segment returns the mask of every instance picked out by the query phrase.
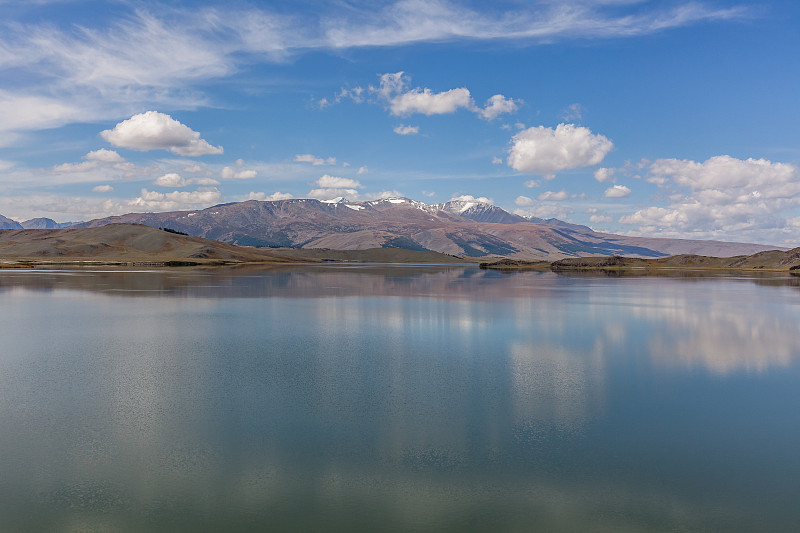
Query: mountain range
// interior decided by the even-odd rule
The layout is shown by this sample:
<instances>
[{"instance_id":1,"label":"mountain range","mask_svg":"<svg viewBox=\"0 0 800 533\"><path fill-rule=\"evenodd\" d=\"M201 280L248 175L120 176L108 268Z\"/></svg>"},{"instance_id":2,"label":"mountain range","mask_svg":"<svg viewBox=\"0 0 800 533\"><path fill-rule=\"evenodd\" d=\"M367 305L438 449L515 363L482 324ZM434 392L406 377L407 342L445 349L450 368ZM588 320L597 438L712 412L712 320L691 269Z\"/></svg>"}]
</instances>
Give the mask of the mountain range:
<instances>
[{"instance_id":1,"label":"mountain range","mask_svg":"<svg viewBox=\"0 0 800 533\"><path fill-rule=\"evenodd\" d=\"M0 229L57 229L69 227L75 225L77 222L71 222L59 223L49 218L41 217L27 220L21 223L0 215Z\"/></svg>"},{"instance_id":2,"label":"mountain range","mask_svg":"<svg viewBox=\"0 0 800 533\"><path fill-rule=\"evenodd\" d=\"M360 250L380 248L432 251L477 260L496 258L551 261L569 257L599 256L621 256L655 258L681 254L694 254L722 257L746 255L780 248L768 245L700 240L635 237L597 232L588 227L553 219L525 218L488 203L458 200L433 205L406 198L389 198L372 201L350 202L342 199L327 202L311 199L295 199L272 201L251 201L222 204L204 209L155 213L132 213L77 223L58 223L48 218L35 218L22 223L0 216L0 229L20 229L93 228L115 223L141 224L155 228L166 228L190 235L242 246L273 248Z\"/></svg>"},{"instance_id":3,"label":"mountain range","mask_svg":"<svg viewBox=\"0 0 800 533\"><path fill-rule=\"evenodd\" d=\"M527 260L555 260L568 257L611 255L653 258L679 254L696 254L718 256L748 255L778 247L766 245L715 241L635 237L596 232L588 227L553 219L524 218L487 203L457 200L432 205L406 198L388 198L373 201L351 202L344 200L328 202L311 199L295 199L272 201L249 201L223 204L199 210L152 213L133 213L103 218L77 224L71 227L96 227L114 223L131 223L176 230L187 234L244 246L359 250L375 248L398 248L423 251L428 250L468 258L504 257Z\"/></svg>"}]
</instances>

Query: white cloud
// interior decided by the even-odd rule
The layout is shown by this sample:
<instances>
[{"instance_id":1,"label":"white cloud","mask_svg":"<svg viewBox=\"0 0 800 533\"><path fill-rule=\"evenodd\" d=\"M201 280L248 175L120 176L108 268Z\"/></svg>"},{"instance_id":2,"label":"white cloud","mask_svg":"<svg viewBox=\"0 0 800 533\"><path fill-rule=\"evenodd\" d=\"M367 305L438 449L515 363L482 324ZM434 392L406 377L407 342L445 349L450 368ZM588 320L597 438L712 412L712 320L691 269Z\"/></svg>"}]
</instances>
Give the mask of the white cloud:
<instances>
[{"instance_id":1,"label":"white cloud","mask_svg":"<svg viewBox=\"0 0 800 533\"><path fill-rule=\"evenodd\" d=\"M400 135L416 135L419 131L419 127L406 125L401 125L394 128L394 132Z\"/></svg>"},{"instance_id":2,"label":"white cloud","mask_svg":"<svg viewBox=\"0 0 800 533\"><path fill-rule=\"evenodd\" d=\"M631 189L623 185L613 185L613 186L605 190L603 196L607 198L621 198L628 197L631 193Z\"/></svg>"},{"instance_id":3,"label":"white cloud","mask_svg":"<svg viewBox=\"0 0 800 533\"><path fill-rule=\"evenodd\" d=\"M614 180L615 169L611 168L600 168L594 171L594 177L597 181L601 183L608 182L613 182Z\"/></svg>"},{"instance_id":4,"label":"white cloud","mask_svg":"<svg viewBox=\"0 0 800 533\"><path fill-rule=\"evenodd\" d=\"M164 149L183 156L198 156L208 154L219 154L224 153L222 147L214 147L204 140L200 138L200 134L174 119L170 116L156 111L148 111L144 113L134 115L129 119L119 123L111 130L102 131L100 135L107 141L116 146L142 151L157 149Z\"/></svg>"},{"instance_id":5,"label":"white cloud","mask_svg":"<svg viewBox=\"0 0 800 533\"><path fill-rule=\"evenodd\" d=\"M498 94L491 96L486 102L483 108L477 107L469 90L465 87L455 88L440 92L435 92L428 88L410 88L410 79L403 71L393 73L387 73L380 75L380 82L378 87L370 86L367 91L379 100L387 104L392 115L399 116L407 116L415 113L428 115L452 114L463 108L477 114L487 120L493 120L502 114L516 112L521 101ZM345 95L351 94L344 88L337 97L337 101ZM358 103L364 101L359 91L359 98L351 98ZM400 133L396 128L395 132Z\"/></svg>"},{"instance_id":6,"label":"white cloud","mask_svg":"<svg viewBox=\"0 0 800 533\"><path fill-rule=\"evenodd\" d=\"M589 129L571 124L559 124L554 130L543 126L533 127L519 132L512 138L513 144L509 151L508 164L516 170L536 174L549 174L562 170L599 164L613 147L613 143L603 135L593 134Z\"/></svg>"},{"instance_id":7,"label":"white cloud","mask_svg":"<svg viewBox=\"0 0 800 533\"><path fill-rule=\"evenodd\" d=\"M73 122L84 120L86 116L94 118L94 114L84 113L80 106L63 99L58 99L47 96L39 96L28 94L24 92L12 92L0 89L0 116L4 117L0 125L0 132L9 132L8 134L2 136L8 140L2 144L9 144L15 140L16 136L10 133L15 131L38 130L57 127ZM2 50L2 41L0 41L0 50Z\"/></svg>"},{"instance_id":8,"label":"white cloud","mask_svg":"<svg viewBox=\"0 0 800 533\"><path fill-rule=\"evenodd\" d=\"M540 186L540 182L537 180L526 180L523 185L527 188L535 188Z\"/></svg>"},{"instance_id":9,"label":"white cloud","mask_svg":"<svg viewBox=\"0 0 800 533\"><path fill-rule=\"evenodd\" d=\"M491 159L492 164L497 164L495 165L502 164L504 162L502 158L496 156Z\"/></svg>"},{"instance_id":10,"label":"white cloud","mask_svg":"<svg viewBox=\"0 0 800 533\"><path fill-rule=\"evenodd\" d=\"M483 196L479 197L475 197L471 195L454 195L451 199L451 201L475 202L479 203L492 204L494 203L492 199Z\"/></svg>"},{"instance_id":11,"label":"white cloud","mask_svg":"<svg viewBox=\"0 0 800 533\"><path fill-rule=\"evenodd\" d=\"M556 192L550 191L546 191L538 195L537 199L541 201L562 201L568 199L570 196L568 192L563 190Z\"/></svg>"},{"instance_id":12,"label":"white cloud","mask_svg":"<svg viewBox=\"0 0 800 533\"><path fill-rule=\"evenodd\" d=\"M531 216L544 219L555 218L563 220L567 220L572 215L573 211L572 209L566 206L553 204L544 204L533 207L524 209L522 208L514 210L514 214L530 217Z\"/></svg>"},{"instance_id":13,"label":"white cloud","mask_svg":"<svg viewBox=\"0 0 800 533\"><path fill-rule=\"evenodd\" d=\"M368 173L368 171L369 171L367 166L361 166L357 171L357 175L360 175Z\"/></svg>"},{"instance_id":14,"label":"white cloud","mask_svg":"<svg viewBox=\"0 0 800 533\"><path fill-rule=\"evenodd\" d=\"M189 173L199 173L206 172L206 168L200 165L194 164L196 165L193 165L187 166L183 168L183 171Z\"/></svg>"},{"instance_id":15,"label":"white cloud","mask_svg":"<svg viewBox=\"0 0 800 533\"><path fill-rule=\"evenodd\" d=\"M648 182L653 177L662 189L669 192L670 202L667 206L651 206L620 218L620 223L638 226L637 233L671 236L679 234L703 238L719 238L740 241L744 239L767 242L783 232L790 241L796 243L797 239L787 227L787 219L800 204L800 168L794 165L759 159L743 160L725 155L713 157L704 162L661 158L646 166Z\"/></svg>"},{"instance_id":16,"label":"white cloud","mask_svg":"<svg viewBox=\"0 0 800 533\"><path fill-rule=\"evenodd\" d=\"M479 12L457 1L391 0L375 6L361 6L356 3L320 5L319 9L288 12L284 9L193 6L154 10L140 9L133 4L121 4L121 13L109 24L99 27L94 19L22 22L4 25L0 38L0 69L6 78L15 80L14 94L0 92L0 142L9 143L15 138L13 132L56 127L73 122L104 120L130 111L131 106L162 105L185 109L207 104L209 99L195 87L204 81L230 76L250 61L284 61L289 54L328 49L375 47L425 42L488 40L497 39L547 43L557 39L611 38L644 35L703 22L743 17L749 11L742 7L714 9L699 3L680 3L666 8L657 3L643 7L636 2L572 2L567 10L555 2L519 3L512 9L499 6L489 12ZM57 99L45 94L41 87L60 95Z\"/></svg>"},{"instance_id":17,"label":"white cloud","mask_svg":"<svg viewBox=\"0 0 800 533\"><path fill-rule=\"evenodd\" d=\"M95 192L106 193L115 191L114 190L114 188L110 185L98 185L93 188L92 191Z\"/></svg>"},{"instance_id":18,"label":"white cloud","mask_svg":"<svg viewBox=\"0 0 800 533\"><path fill-rule=\"evenodd\" d=\"M188 184L186 180L182 178L179 174L175 173L167 173L157 178L154 182L154 184L159 186L166 187L183 187Z\"/></svg>"},{"instance_id":19,"label":"white cloud","mask_svg":"<svg viewBox=\"0 0 800 533\"><path fill-rule=\"evenodd\" d=\"M215 189L200 189L196 191L175 191L167 193L163 193L142 189L140 196L127 202L127 206L133 209L158 212L163 211L185 210L203 208L216 204L221 202L222 198L220 191Z\"/></svg>"},{"instance_id":20,"label":"white cloud","mask_svg":"<svg viewBox=\"0 0 800 533\"><path fill-rule=\"evenodd\" d=\"M438 93L434 93L429 89L416 88L394 97L390 100L390 110L392 115L403 116L418 113L426 115L451 114L462 108L467 109L472 109L474 104L469 91L465 88L457 88Z\"/></svg>"},{"instance_id":21,"label":"white cloud","mask_svg":"<svg viewBox=\"0 0 800 533\"><path fill-rule=\"evenodd\" d=\"M128 172L134 171L135 167L132 163L127 162L116 152L112 150L100 149L92 151L83 156L84 161L80 163L65 163L54 166L53 171L59 173L86 173L91 170L96 169L113 169Z\"/></svg>"},{"instance_id":22,"label":"white cloud","mask_svg":"<svg viewBox=\"0 0 800 533\"><path fill-rule=\"evenodd\" d=\"M250 192L245 199L248 200L269 201L273 201L284 200L293 198L293 194L279 192L275 192L269 195L263 192Z\"/></svg>"},{"instance_id":23,"label":"white cloud","mask_svg":"<svg viewBox=\"0 0 800 533\"><path fill-rule=\"evenodd\" d=\"M104 149L99 149L94 151L91 151L84 156L85 159L93 161L98 161L108 163L120 163L126 161L116 151Z\"/></svg>"},{"instance_id":24,"label":"white cloud","mask_svg":"<svg viewBox=\"0 0 800 533\"><path fill-rule=\"evenodd\" d=\"M54 172L63 173L78 173L87 171L93 169L97 168L100 164L96 161L86 161L79 163L64 163L54 166L53 169Z\"/></svg>"},{"instance_id":25,"label":"white cloud","mask_svg":"<svg viewBox=\"0 0 800 533\"><path fill-rule=\"evenodd\" d=\"M237 171L233 168L229 166L224 166L220 172L220 177L223 179L251 179L257 177L257 171L255 170L249 169Z\"/></svg>"},{"instance_id":26,"label":"white cloud","mask_svg":"<svg viewBox=\"0 0 800 533\"><path fill-rule=\"evenodd\" d=\"M201 178L192 178L186 181L190 184L195 184L208 186L217 185L221 183L213 178L206 177Z\"/></svg>"},{"instance_id":27,"label":"white cloud","mask_svg":"<svg viewBox=\"0 0 800 533\"><path fill-rule=\"evenodd\" d=\"M337 160L335 157L331 157L325 158L318 157L312 154L297 154L294 158L294 162L301 162L310 163L315 166L326 165L335 165Z\"/></svg>"},{"instance_id":28,"label":"white cloud","mask_svg":"<svg viewBox=\"0 0 800 533\"><path fill-rule=\"evenodd\" d=\"M521 195L515 199L515 205L522 207L526 207L535 205L535 204L534 200L529 197L528 197Z\"/></svg>"},{"instance_id":29,"label":"white cloud","mask_svg":"<svg viewBox=\"0 0 800 533\"><path fill-rule=\"evenodd\" d=\"M361 196L365 200L372 200L392 198L400 198L405 196L404 194L396 190L389 191L381 191L377 193L367 193Z\"/></svg>"},{"instance_id":30,"label":"white cloud","mask_svg":"<svg viewBox=\"0 0 800 533\"><path fill-rule=\"evenodd\" d=\"M573 103L566 108L562 114L561 118L568 122L580 121L582 119L583 109L580 103Z\"/></svg>"},{"instance_id":31,"label":"white cloud","mask_svg":"<svg viewBox=\"0 0 800 533\"><path fill-rule=\"evenodd\" d=\"M480 116L487 120L493 120L502 114L513 113L518 110L518 105L521 101L506 97L500 94L496 94L488 99L483 109L479 110L478 112Z\"/></svg>"},{"instance_id":32,"label":"white cloud","mask_svg":"<svg viewBox=\"0 0 800 533\"><path fill-rule=\"evenodd\" d=\"M332 176L325 174L314 183L320 188L353 189L362 188L362 185L356 180L340 177Z\"/></svg>"},{"instance_id":33,"label":"white cloud","mask_svg":"<svg viewBox=\"0 0 800 533\"><path fill-rule=\"evenodd\" d=\"M308 194L309 198L317 199L323 201L328 201L340 198L352 201L357 201L359 198L359 193L356 189L338 188L320 188L316 189L312 189Z\"/></svg>"},{"instance_id":34,"label":"white cloud","mask_svg":"<svg viewBox=\"0 0 800 533\"><path fill-rule=\"evenodd\" d=\"M604 215L594 215L590 216L590 222L593 223L609 223L613 222L613 217Z\"/></svg>"},{"instance_id":35,"label":"white cloud","mask_svg":"<svg viewBox=\"0 0 800 533\"><path fill-rule=\"evenodd\" d=\"M515 3L519 8L511 10L498 9L492 15L476 11L463 4L446 1L414 0L402 0L388 3L381 10L352 11L329 22L326 37L331 46L345 48L353 47L397 45L424 42L458 41L476 39L532 40L536 42L549 42L561 38L606 38L642 35L709 20L723 20L739 16L745 12L743 8L712 9L700 4L681 4L668 8L657 7L632 11L623 8L628 4L640 4L631 1L571 2L565 6L562 2Z\"/></svg>"}]
</instances>

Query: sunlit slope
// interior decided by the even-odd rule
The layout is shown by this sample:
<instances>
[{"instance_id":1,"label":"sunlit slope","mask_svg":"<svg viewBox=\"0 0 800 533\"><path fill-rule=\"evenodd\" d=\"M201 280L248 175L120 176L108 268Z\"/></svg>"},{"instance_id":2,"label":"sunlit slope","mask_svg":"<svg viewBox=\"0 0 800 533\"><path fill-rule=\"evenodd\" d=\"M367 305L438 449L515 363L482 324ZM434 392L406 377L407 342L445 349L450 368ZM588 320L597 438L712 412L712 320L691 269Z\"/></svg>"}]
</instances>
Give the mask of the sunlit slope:
<instances>
[{"instance_id":1,"label":"sunlit slope","mask_svg":"<svg viewBox=\"0 0 800 533\"><path fill-rule=\"evenodd\" d=\"M206 264L225 262L283 262L310 261L314 262L327 260L365 262L446 263L459 262L458 258L434 252L384 248L347 251L282 249L243 247L205 238L182 235L137 224L110 224L91 228L10 230L0 230L0 260L7 262L29 261L39 263L96 261L107 262L180 262Z\"/></svg>"}]
</instances>

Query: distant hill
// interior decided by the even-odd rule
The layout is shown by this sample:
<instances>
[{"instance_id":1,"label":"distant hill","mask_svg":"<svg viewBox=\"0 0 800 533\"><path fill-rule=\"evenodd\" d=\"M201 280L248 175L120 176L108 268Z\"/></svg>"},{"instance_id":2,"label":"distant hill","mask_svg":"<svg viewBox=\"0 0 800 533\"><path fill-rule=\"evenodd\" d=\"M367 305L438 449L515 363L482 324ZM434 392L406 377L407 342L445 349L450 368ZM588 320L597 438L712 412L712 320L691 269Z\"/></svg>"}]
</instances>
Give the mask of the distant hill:
<instances>
[{"instance_id":1,"label":"distant hill","mask_svg":"<svg viewBox=\"0 0 800 533\"><path fill-rule=\"evenodd\" d=\"M295 199L265 202L253 201L223 204L200 210L153 213L135 213L99 219L79 224L73 227L97 227L112 223L137 223L157 228L166 227L189 234L239 245L262 247L319 248L350 250L389 248L436 252L480 260L503 257L527 260L555 260L568 257L616 255L653 258L679 254L697 254L719 256L748 255L776 247L755 244L679 239L642 238L594 232L590 228L557 220L526 219L487 203L457 200L431 205L404 197L362 202L325 202L309 199Z\"/></svg>"},{"instance_id":2,"label":"distant hill","mask_svg":"<svg viewBox=\"0 0 800 533\"><path fill-rule=\"evenodd\" d=\"M29 262L38 264L59 263L178 263L215 264L227 262L317 262L322 260L381 262L412 262L427 263L458 262L457 258L432 252L381 249L340 252L335 251L257 248L241 247L209 239L181 235L141 225L127 224L110 224L91 228L47 229L16 229L0 230L0 263L15 264Z\"/></svg>"},{"instance_id":3,"label":"distant hill","mask_svg":"<svg viewBox=\"0 0 800 533\"><path fill-rule=\"evenodd\" d=\"M0 229L22 229L22 225L17 222L13 220L0 215Z\"/></svg>"},{"instance_id":4,"label":"distant hill","mask_svg":"<svg viewBox=\"0 0 800 533\"><path fill-rule=\"evenodd\" d=\"M756 253L751 255L728 257L713 257L697 255L685 254L656 259L608 257L570 258L557 261L550 265L553 270L628 268L704 269L738 269L796 270L800 269L800 247L785 251L775 250Z\"/></svg>"},{"instance_id":5,"label":"distant hill","mask_svg":"<svg viewBox=\"0 0 800 533\"><path fill-rule=\"evenodd\" d=\"M79 222L71 222L59 223L49 218L40 217L24 221L20 224L23 229L56 229L69 227Z\"/></svg>"}]
</instances>

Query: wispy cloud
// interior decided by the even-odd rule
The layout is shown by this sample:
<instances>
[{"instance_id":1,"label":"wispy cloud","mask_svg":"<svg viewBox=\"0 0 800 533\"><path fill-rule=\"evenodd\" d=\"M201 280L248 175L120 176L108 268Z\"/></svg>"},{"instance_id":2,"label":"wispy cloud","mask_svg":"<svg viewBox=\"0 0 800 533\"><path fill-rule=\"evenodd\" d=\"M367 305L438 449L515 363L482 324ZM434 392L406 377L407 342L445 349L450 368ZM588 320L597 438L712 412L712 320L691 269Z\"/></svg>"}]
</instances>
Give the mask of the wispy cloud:
<instances>
[{"instance_id":1,"label":"wispy cloud","mask_svg":"<svg viewBox=\"0 0 800 533\"><path fill-rule=\"evenodd\" d=\"M32 131L68 124L128 116L149 106L189 109L210 103L199 86L211 80L229 77L249 64L282 61L311 50L395 46L424 42L483 40L512 40L536 43L565 39L610 38L642 35L704 22L742 18L748 13L744 7L715 8L699 2L687 2L665 8L636 2L622 5L605 2L544 2L526 5L515 2L498 3L484 13L471 9L466 3L441 0L400 0L376 9L374 3L358 2L339 3L316 11L278 12L269 9L177 8L164 4L149 4L149 9L128 10L123 3L98 26L59 25L61 21L0 23L0 114L5 118L0 126L0 144L14 142L17 132ZM421 90L416 104L410 101L401 110L429 109L434 101L453 103L457 93L442 96ZM497 99L480 112L487 119L499 112L509 112L510 101ZM462 97L455 106L467 103Z\"/></svg>"}]
</instances>

